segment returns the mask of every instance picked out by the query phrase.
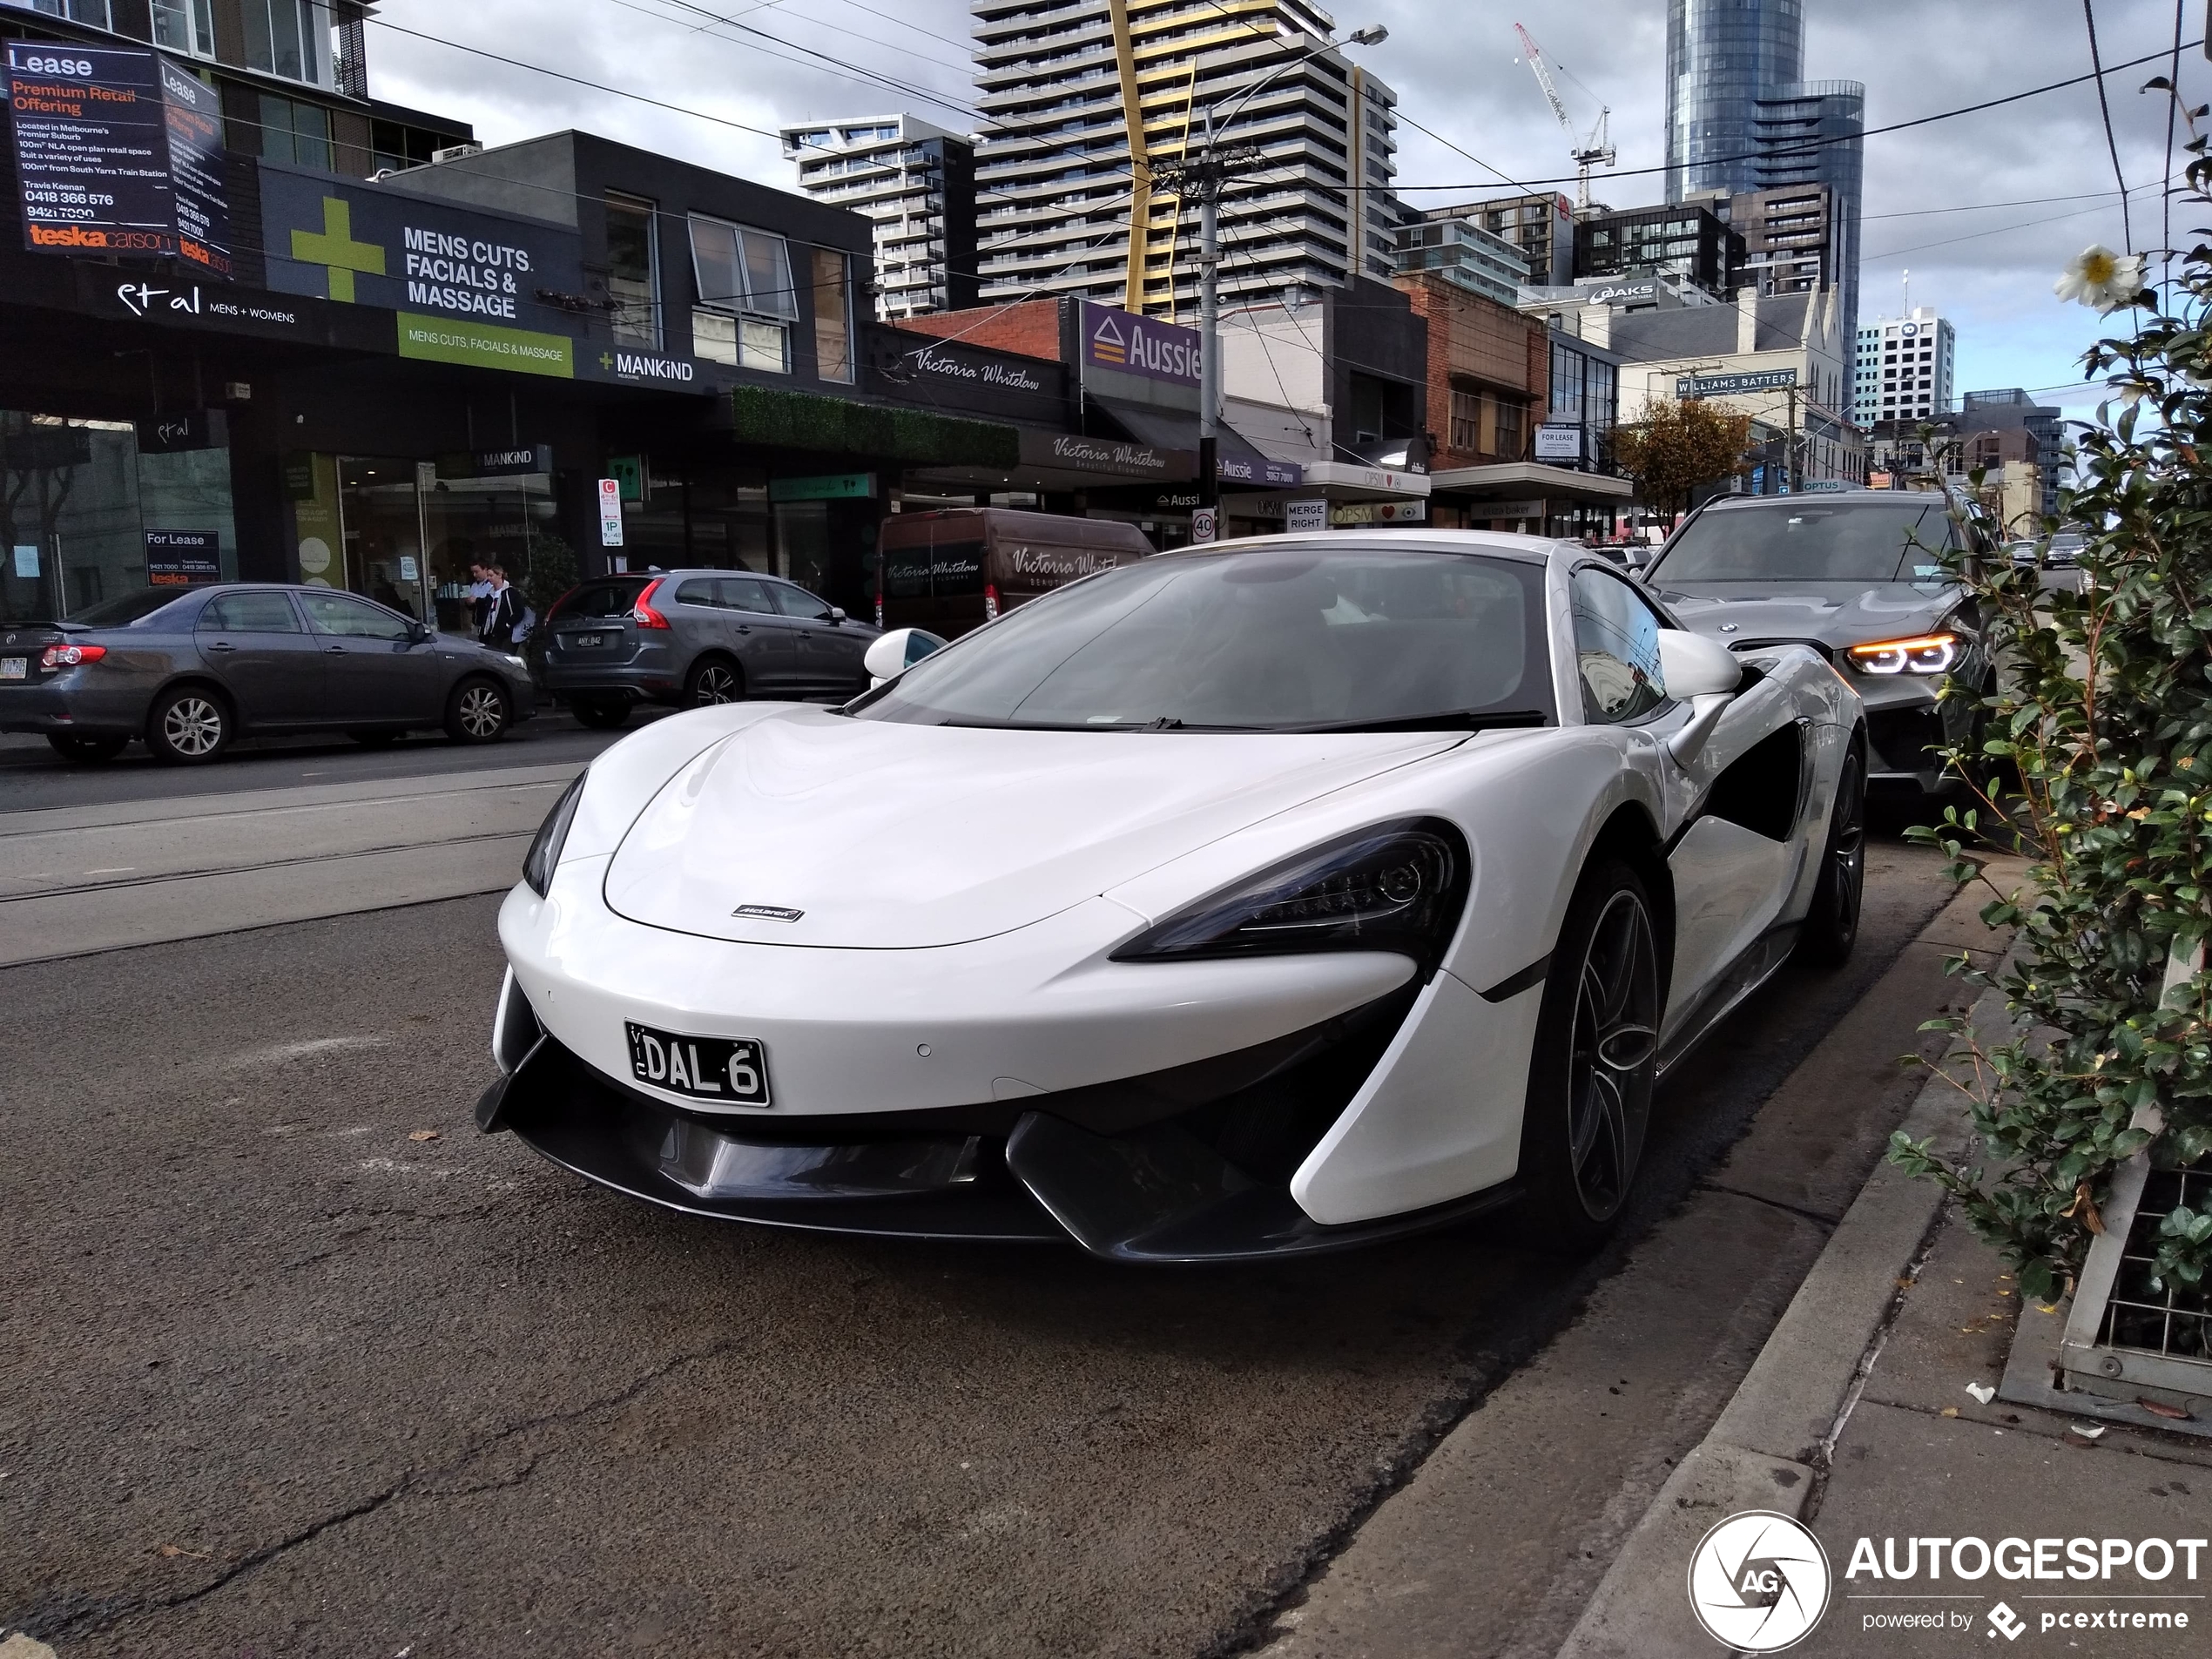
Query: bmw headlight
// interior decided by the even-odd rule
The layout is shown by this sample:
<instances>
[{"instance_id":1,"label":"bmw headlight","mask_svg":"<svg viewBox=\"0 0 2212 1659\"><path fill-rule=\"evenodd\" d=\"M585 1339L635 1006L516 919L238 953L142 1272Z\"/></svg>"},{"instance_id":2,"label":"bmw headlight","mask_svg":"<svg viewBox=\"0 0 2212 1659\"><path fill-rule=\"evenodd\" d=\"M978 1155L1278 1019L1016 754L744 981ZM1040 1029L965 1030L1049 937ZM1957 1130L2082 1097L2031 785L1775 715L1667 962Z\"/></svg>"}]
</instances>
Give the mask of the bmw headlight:
<instances>
[{"instance_id":1,"label":"bmw headlight","mask_svg":"<svg viewBox=\"0 0 2212 1659\"><path fill-rule=\"evenodd\" d=\"M527 852L523 868L523 880L543 899L550 894L550 887L585 785L588 772L580 774L563 792L543 821Z\"/></svg>"},{"instance_id":2,"label":"bmw headlight","mask_svg":"<svg viewBox=\"0 0 2212 1659\"><path fill-rule=\"evenodd\" d=\"M1384 823L1333 840L1255 874L1169 917L1113 954L1115 961L1211 958L1335 950L1389 951L1408 955L1427 970L1440 961L1464 907L1470 867L1464 841L1456 829L1438 819Z\"/></svg>"},{"instance_id":3,"label":"bmw headlight","mask_svg":"<svg viewBox=\"0 0 2212 1659\"><path fill-rule=\"evenodd\" d=\"M1946 631L1898 639L1865 643L1850 647L1848 654L1852 667L1863 674L1881 676L1905 674L1932 676L1947 672L1961 656L1959 637Z\"/></svg>"}]
</instances>

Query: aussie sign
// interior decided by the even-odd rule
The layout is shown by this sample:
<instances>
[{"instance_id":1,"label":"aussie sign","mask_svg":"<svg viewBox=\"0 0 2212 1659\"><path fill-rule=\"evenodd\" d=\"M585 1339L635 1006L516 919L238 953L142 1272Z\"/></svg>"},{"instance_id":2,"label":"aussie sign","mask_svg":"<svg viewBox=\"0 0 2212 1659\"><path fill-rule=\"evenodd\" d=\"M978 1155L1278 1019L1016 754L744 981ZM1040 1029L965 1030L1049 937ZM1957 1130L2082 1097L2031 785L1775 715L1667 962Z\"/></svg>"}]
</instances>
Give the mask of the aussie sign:
<instances>
[{"instance_id":1,"label":"aussie sign","mask_svg":"<svg viewBox=\"0 0 2212 1659\"><path fill-rule=\"evenodd\" d=\"M6 43L6 63L15 157L26 246L34 251L103 257L118 254L177 259L211 276L228 279L232 270L218 94L152 52L17 40Z\"/></svg>"},{"instance_id":2,"label":"aussie sign","mask_svg":"<svg viewBox=\"0 0 2212 1659\"><path fill-rule=\"evenodd\" d=\"M1200 384L1202 355L1199 334L1196 331L1084 300L1081 305L1082 362L1086 369L1096 368L1196 388Z\"/></svg>"}]
</instances>

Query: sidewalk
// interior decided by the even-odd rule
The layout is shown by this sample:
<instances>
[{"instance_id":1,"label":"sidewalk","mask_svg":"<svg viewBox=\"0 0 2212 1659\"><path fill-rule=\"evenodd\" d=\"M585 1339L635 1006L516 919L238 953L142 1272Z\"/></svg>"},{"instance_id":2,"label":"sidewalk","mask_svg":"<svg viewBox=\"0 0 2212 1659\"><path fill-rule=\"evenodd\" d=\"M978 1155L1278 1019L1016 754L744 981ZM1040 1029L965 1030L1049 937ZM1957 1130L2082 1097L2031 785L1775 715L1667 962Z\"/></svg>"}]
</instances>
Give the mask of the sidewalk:
<instances>
[{"instance_id":1,"label":"sidewalk","mask_svg":"<svg viewBox=\"0 0 2212 1659\"><path fill-rule=\"evenodd\" d=\"M1726 1650L1698 1625L1689 1600L1689 1565L1699 1541L1717 1521L1747 1509L1775 1511L1805 1521L1825 1548L1831 1580L1826 1614L1794 1651L1811 1656L2060 1650L2121 1658L2212 1652L2212 1548L2199 1551L2194 1580L2177 1564L2160 1580L2138 1576L2131 1561L2087 1579L2066 1575L2063 1545L2053 1549L2051 1572L2007 1579L1987 1568L1965 1578L1947 1549L1941 1575L1889 1581L1853 1565L1911 1539L2098 1541L2177 1540L2212 1536L2212 1440L2098 1422L2048 1390L2051 1410L1970 1394L1967 1385L1994 1391L2003 1377L2018 1320L2048 1321L2032 1338L2052 1342L2064 1312L2021 1305L2009 1274L1930 1184L1883 1164L1873 1173L1711 1433L1680 1466L1626 1541L1563 1648L1560 1659L1704 1659ZM1960 1096L1939 1079L1924 1089L1903 1128L1955 1150L1968 1139ZM1975 1011L1986 1029L2002 1016L1987 998ZM1983 1567L1970 1545L1964 1568Z\"/></svg>"}]
</instances>

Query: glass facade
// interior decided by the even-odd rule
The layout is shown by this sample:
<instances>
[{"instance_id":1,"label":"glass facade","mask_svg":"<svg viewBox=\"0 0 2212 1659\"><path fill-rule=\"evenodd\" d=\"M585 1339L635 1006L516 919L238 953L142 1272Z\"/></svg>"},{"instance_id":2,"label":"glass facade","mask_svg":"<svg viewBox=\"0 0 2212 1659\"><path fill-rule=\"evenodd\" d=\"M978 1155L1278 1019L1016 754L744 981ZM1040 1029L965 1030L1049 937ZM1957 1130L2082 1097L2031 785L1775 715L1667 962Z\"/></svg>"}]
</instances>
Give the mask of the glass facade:
<instances>
[{"instance_id":1,"label":"glass facade","mask_svg":"<svg viewBox=\"0 0 2212 1659\"><path fill-rule=\"evenodd\" d=\"M1788 86L1758 102L1754 124L1762 153L1754 165L1759 189L1817 185L1828 186L1831 208L1828 234L1831 264L1841 300L1843 338L1851 340L1856 332L1865 98L1864 85L1851 82L1820 82Z\"/></svg>"},{"instance_id":2,"label":"glass facade","mask_svg":"<svg viewBox=\"0 0 2212 1659\"><path fill-rule=\"evenodd\" d=\"M1761 187L1752 157L1758 148L1755 109L1759 99L1801 79L1803 70L1803 0L1670 0L1668 33L1668 200L1679 203L1689 192L1718 189L1732 194Z\"/></svg>"}]
</instances>

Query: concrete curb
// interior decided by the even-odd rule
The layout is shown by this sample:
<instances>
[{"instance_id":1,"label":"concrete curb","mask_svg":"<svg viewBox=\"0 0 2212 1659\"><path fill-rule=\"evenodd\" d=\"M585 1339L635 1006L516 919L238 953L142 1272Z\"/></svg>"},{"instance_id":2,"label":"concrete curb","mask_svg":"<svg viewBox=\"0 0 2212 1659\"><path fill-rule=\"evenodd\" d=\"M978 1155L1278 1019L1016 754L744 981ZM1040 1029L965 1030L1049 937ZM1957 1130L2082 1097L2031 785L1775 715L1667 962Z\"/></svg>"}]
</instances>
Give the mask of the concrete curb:
<instances>
[{"instance_id":1,"label":"concrete curb","mask_svg":"<svg viewBox=\"0 0 2212 1659\"><path fill-rule=\"evenodd\" d=\"M1837 1227L1742 1384L1705 1440L1682 1461L1631 1532L1558 1654L1563 1659L1711 1659L1717 1645L1695 1620L1685 1586L1692 1553L1706 1531L1730 1514L1757 1508L1802 1518L1815 1494L1831 1449L1875 1359L1906 1279L1920 1257L1944 1203L1941 1188L1908 1175L1884 1159ZM1946 1152L1964 1144L1968 1133L1957 1088L1943 1077L1931 1077L1898 1127L1915 1142L1933 1136ZM2006 1023L2002 998L1986 992L1972 1010L1975 1028L1992 1033Z\"/></svg>"}]
</instances>

